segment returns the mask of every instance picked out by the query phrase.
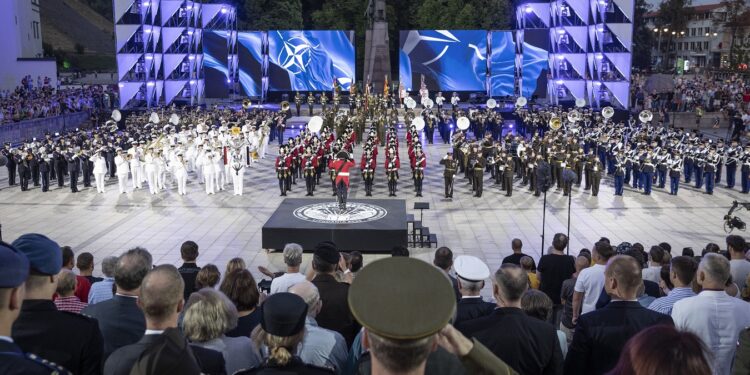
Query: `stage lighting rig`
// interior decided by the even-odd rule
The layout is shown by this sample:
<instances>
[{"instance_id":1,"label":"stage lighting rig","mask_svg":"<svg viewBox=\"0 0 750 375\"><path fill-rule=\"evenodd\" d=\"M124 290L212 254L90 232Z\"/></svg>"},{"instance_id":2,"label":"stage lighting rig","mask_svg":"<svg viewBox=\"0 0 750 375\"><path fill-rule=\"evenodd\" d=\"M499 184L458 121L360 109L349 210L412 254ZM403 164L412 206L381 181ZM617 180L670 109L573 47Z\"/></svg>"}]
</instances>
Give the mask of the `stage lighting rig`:
<instances>
[{"instance_id":1,"label":"stage lighting rig","mask_svg":"<svg viewBox=\"0 0 750 375\"><path fill-rule=\"evenodd\" d=\"M724 217L724 228L725 232L730 233L735 229L738 229L742 231L746 230L746 223L737 216L731 216L737 209L741 209L750 210L750 202L742 202L734 201L728 212Z\"/></svg>"}]
</instances>

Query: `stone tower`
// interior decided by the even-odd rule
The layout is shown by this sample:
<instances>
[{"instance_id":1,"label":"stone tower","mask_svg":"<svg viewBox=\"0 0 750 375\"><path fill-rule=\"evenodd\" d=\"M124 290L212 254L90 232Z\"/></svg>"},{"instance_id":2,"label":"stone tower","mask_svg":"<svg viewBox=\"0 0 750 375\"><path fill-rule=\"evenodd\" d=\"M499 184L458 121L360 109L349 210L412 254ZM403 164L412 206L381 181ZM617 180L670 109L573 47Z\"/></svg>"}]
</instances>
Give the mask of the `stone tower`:
<instances>
[{"instance_id":1,"label":"stone tower","mask_svg":"<svg viewBox=\"0 0 750 375\"><path fill-rule=\"evenodd\" d=\"M375 93L382 93L385 77L388 76L389 84L394 81L394 77L391 75L388 32L388 25L386 17L386 0L369 0L367 11L368 25L366 32L365 57L364 64L364 72L362 76L362 84L366 84L369 75ZM390 90L392 93L398 90Z\"/></svg>"}]
</instances>

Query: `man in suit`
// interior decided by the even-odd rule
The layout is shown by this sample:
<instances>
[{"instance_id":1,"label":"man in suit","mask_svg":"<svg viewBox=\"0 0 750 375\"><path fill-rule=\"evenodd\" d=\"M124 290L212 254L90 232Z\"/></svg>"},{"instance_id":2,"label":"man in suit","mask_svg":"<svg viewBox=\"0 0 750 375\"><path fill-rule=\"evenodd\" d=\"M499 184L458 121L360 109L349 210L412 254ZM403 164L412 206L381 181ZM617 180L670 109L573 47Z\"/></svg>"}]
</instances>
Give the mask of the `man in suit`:
<instances>
[{"instance_id":1,"label":"man in suit","mask_svg":"<svg viewBox=\"0 0 750 375\"><path fill-rule=\"evenodd\" d=\"M516 371L522 374L561 374L563 359L555 328L549 323L527 316L521 308L521 297L528 288L528 278L524 270L520 266L513 264L503 264L495 274L493 293L497 302L497 308L488 316L457 324L457 328L468 337L472 337L484 345Z\"/></svg>"},{"instance_id":2,"label":"man in suit","mask_svg":"<svg viewBox=\"0 0 750 375\"><path fill-rule=\"evenodd\" d=\"M137 300L141 283L152 266L152 256L143 248L134 248L126 252L119 257L115 270L115 278L116 291L113 298L84 308L81 313L97 319L104 341L104 351L103 358L105 359L118 348L135 343L142 337L146 328L145 318L141 310L137 305Z\"/></svg>"},{"instance_id":3,"label":"man in suit","mask_svg":"<svg viewBox=\"0 0 750 375\"><path fill-rule=\"evenodd\" d=\"M605 307L582 315L578 318L572 342L569 348L565 364L565 374L599 374L606 373L614 367L625 344L630 338L642 330L653 325L665 324L674 325L670 316L646 309L637 302L637 293L642 281L640 266L635 258L625 255L618 255L609 259L605 271L605 289L612 299Z\"/></svg>"},{"instance_id":4,"label":"man in suit","mask_svg":"<svg viewBox=\"0 0 750 375\"><path fill-rule=\"evenodd\" d=\"M193 241L186 241L181 246L180 253L181 251L181 257L184 263L178 270L184 281L184 298L186 301L195 290L195 283L196 277L201 268L196 263L197 258L199 255L199 246Z\"/></svg>"},{"instance_id":5,"label":"man in suit","mask_svg":"<svg viewBox=\"0 0 750 375\"><path fill-rule=\"evenodd\" d=\"M24 284L29 274L29 260L24 254L8 244L0 243L0 359L0 373L8 375L22 375L67 374L67 371L55 364L31 354L25 354L19 346L15 344L11 336L11 328L14 321L19 317L25 293Z\"/></svg>"},{"instance_id":6,"label":"man in suit","mask_svg":"<svg viewBox=\"0 0 750 375\"><path fill-rule=\"evenodd\" d=\"M28 258L31 272L25 284L25 296L18 319L13 323L12 334L13 339L24 352L31 353L55 362L76 374L97 374L101 373L102 353L102 336L95 320L79 314L62 311L58 311L52 299L57 287L58 274L62 268L62 251L57 243L40 234L24 234L14 241L12 246Z\"/></svg>"},{"instance_id":7,"label":"man in suit","mask_svg":"<svg viewBox=\"0 0 750 375\"><path fill-rule=\"evenodd\" d=\"M457 279L450 275L450 271L453 266L453 254L451 250L447 247L439 247L434 254L433 265L442 270L449 279L451 281L457 301L461 299L461 294L459 290Z\"/></svg>"},{"instance_id":8,"label":"man in suit","mask_svg":"<svg viewBox=\"0 0 750 375\"><path fill-rule=\"evenodd\" d=\"M359 326L351 313L348 301L349 284L336 281L334 274L341 258L339 252L332 242L322 242L316 246L313 257L312 264L315 275L312 282L318 289L322 303L322 307L316 318L319 326L339 333L346 339L347 347L350 347L359 330Z\"/></svg>"},{"instance_id":9,"label":"man in suit","mask_svg":"<svg viewBox=\"0 0 750 375\"><path fill-rule=\"evenodd\" d=\"M454 324L489 315L495 308L495 304L484 301L480 295L480 291L484 287L486 279L491 275L488 266L478 258L473 256L461 255L455 259L454 266L457 276L458 285L462 298L457 302L456 316Z\"/></svg>"},{"instance_id":10,"label":"man in suit","mask_svg":"<svg viewBox=\"0 0 750 375\"><path fill-rule=\"evenodd\" d=\"M103 372L110 375L125 375L130 374L131 369L136 361L146 349L163 335L167 329L178 327L178 318L184 306L183 294L184 282L178 270L173 265L161 265L150 271L143 280L138 299L138 304L143 311L146 321L146 334L136 343L124 346L113 352L106 361ZM189 350L197 361L203 373L212 374L223 374L225 370L225 364L222 354L213 350L191 346Z\"/></svg>"}]
</instances>

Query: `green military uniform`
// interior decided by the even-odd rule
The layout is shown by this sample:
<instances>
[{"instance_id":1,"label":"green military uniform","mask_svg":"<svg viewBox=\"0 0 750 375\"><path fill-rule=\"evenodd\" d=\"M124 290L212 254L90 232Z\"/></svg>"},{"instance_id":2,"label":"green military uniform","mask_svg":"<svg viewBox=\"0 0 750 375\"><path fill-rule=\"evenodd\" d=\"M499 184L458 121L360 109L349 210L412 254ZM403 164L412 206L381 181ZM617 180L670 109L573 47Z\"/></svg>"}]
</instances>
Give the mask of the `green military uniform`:
<instances>
[{"instance_id":1,"label":"green military uniform","mask_svg":"<svg viewBox=\"0 0 750 375\"><path fill-rule=\"evenodd\" d=\"M445 192L445 198L453 198L453 188L454 176L457 170L458 163L453 157L453 155L450 151L447 156L440 161L440 164L445 166L444 172Z\"/></svg>"}]
</instances>

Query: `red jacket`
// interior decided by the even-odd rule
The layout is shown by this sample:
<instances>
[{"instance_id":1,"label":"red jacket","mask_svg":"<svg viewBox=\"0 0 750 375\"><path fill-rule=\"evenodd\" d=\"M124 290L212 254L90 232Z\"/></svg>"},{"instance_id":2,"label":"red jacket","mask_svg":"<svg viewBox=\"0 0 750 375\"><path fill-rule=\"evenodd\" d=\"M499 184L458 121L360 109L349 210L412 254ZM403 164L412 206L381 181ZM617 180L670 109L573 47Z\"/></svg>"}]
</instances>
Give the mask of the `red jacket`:
<instances>
[{"instance_id":1,"label":"red jacket","mask_svg":"<svg viewBox=\"0 0 750 375\"><path fill-rule=\"evenodd\" d=\"M363 153L360 164L360 169L364 171L366 169L370 169L374 171L376 169L377 163L376 158L373 154L368 160L364 154Z\"/></svg>"},{"instance_id":2,"label":"red jacket","mask_svg":"<svg viewBox=\"0 0 750 375\"><path fill-rule=\"evenodd\" d=\"M417 168L419 167L423 169L426 167L426 157L424 153L423 152L421 156L416 156L416 153L415 155L411 162L411 167L413 168Z\"/></svg>"},{"instance_id":3,"label":"red jacket","mask_svg":"<svg viewBox=\"0 0 750 375\"><path fill-rule=\"evenodd\" d=\"M335 182L336 186L339 182L343 181L348 188L349 186L349 170L356 165L353 161L339 159L336 159L329 161L328 166L329 168L337 171L337 174Z\"/></svg>"}]
</instances>

